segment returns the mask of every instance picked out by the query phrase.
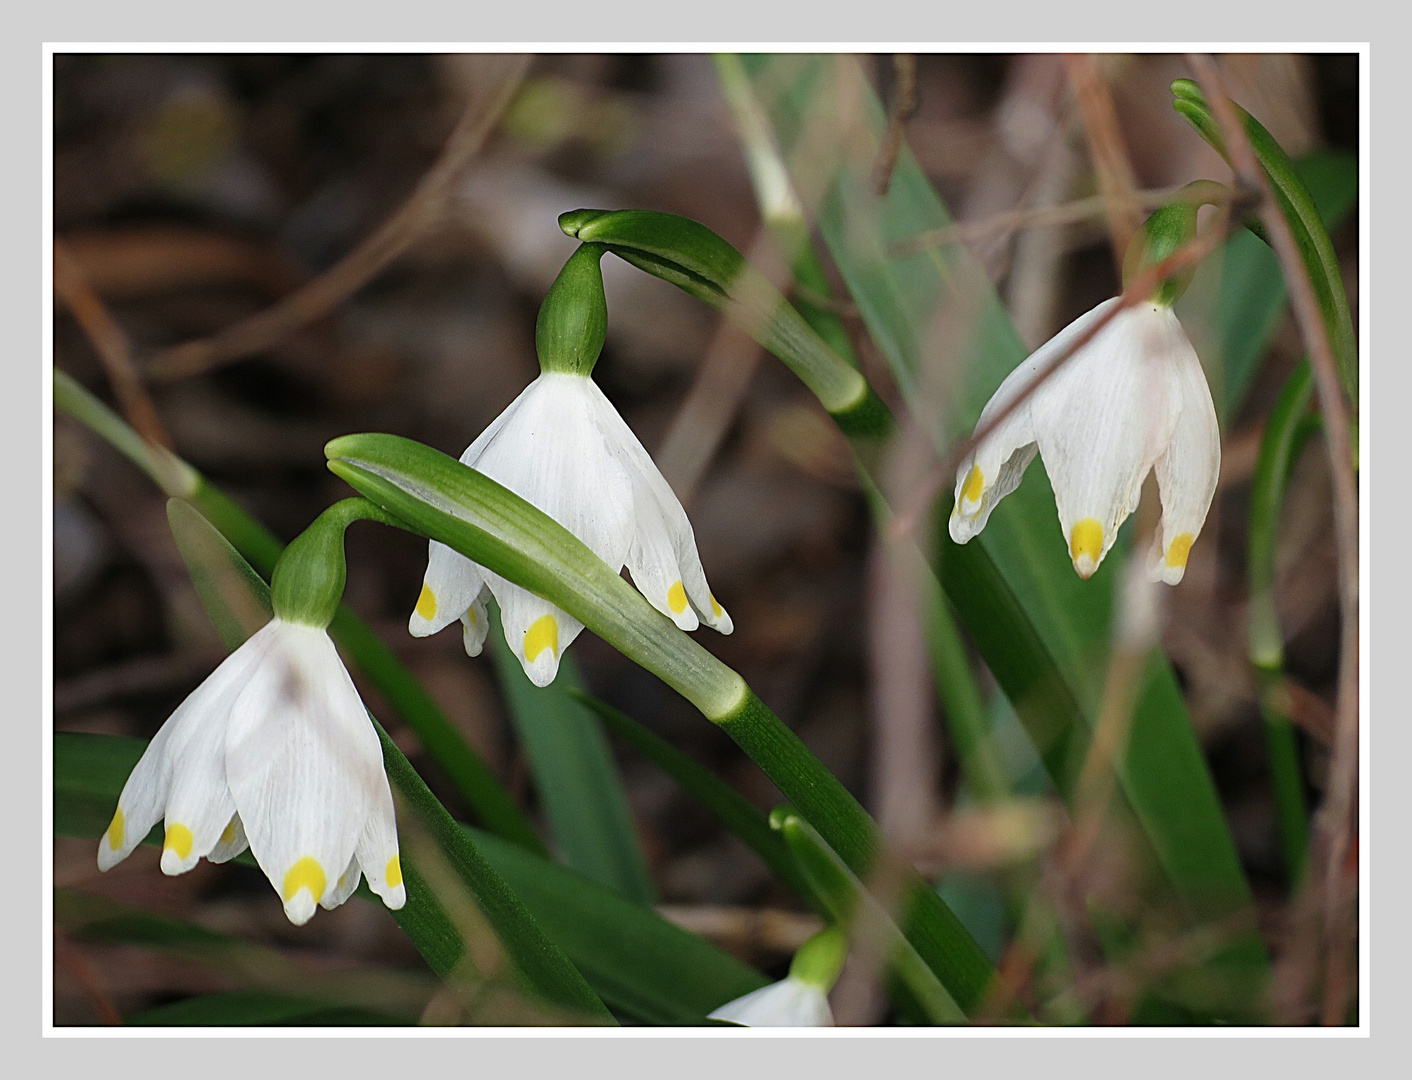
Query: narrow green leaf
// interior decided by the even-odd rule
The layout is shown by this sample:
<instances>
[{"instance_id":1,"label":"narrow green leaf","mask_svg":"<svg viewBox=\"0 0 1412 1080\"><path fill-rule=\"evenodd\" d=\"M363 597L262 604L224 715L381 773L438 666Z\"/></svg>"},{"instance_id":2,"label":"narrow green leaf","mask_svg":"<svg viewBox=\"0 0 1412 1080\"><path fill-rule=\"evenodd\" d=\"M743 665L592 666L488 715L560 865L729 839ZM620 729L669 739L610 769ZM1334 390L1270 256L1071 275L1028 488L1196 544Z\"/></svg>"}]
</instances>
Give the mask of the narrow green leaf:
<instances>
[{"instance_id":1,"label":"narrow green leaf","mask_svg":"<svg viewBox=\"0 0 1412 1080\"><path fill-rule=\"evenodd\" d=\"M354 664L363 671L417 735L421 743L488 828L533 850L545 850L535 831L494 774L391 650L345 605L339 609L330 628L331 635ZM261 574L270 574L283 548L276 538L188 464L163 449L146 444L126 423L65 373L56 369L53 373L55 407L79 420L129 458L170 496L189 501Z\"/></svg>"},{"instance_id":2,"label":"narrow green leaf","mask_svg":"<svg viewBox=\"0 0 1412 1080\"><path fill-rule=\"evenodd\" d=\"M1233 106L1245 130L1260 166L1267 176L1281 212L1289 226L1312 285L1345 392L1356 406L1358 395L1358 367L1357 344L1346 293L1334 248L1314 201L1286 153L1258 120L1237 105ZM1195 81L1180 79L1173 82L1174 107L1212 147L1229 160L1224 133Z\"/></svg>"},{"instance_id":3,"label":"narrow green leaf","mask_svg":"<svg viewBox=\"0 0 1412 1080\"><path fill-rule=\"evenodd\" d=\"M799 897L817 908L817 902L778 833L772 829L766 815L713 773L627 715L579 690L573 690L573 696L594 713L621 738L645 755L712 811L723 824L757 854L776 877L791 888Z\"/></svg>"},{"instance_id":4,"label":"narrow green leaf","mask_svg":"<svg viewBox=\"0 0 1412 1080\"><path fill-rule=\"evenodd\" d=\"M781 834L813 890L821 899L835 922L848 929L850 938L868 940L882 947L892 968L932 1024L964 1023L965 1015L887 912L811 825L789 808L779 808L771 816L771 823Z\"/></svg>"},{"instance_id":5,"label":"narrow green leaf","mask_svg":"<svg viewBox=\"0 0 1412 1080\"><path fill-rule=\"evenodd\" d=\"M415 1022L416 1017L393 1016L381 1011L342 1006L304 996L256 990L236 990L194 997L144 1010L124 1018L125 1026L152 1027L229 1026L360 1026L405 1025Z\"/></svg>"},{"instance_id":6,"label":"narrow green leaf","mask_svg":"<svg viewBox=\"0 0 1412 1080\"><path fill-rule=\"evenodd\" d=\"M638 904L652 904L655 892L615 762L597 718L572 696L582 683L572 657L563 657L554 683L544 688L534 686L505 642L498 612L490 613L491 649L514 727L525 750L538 795L549 820L559 853L566 864Z\"/></svg>"}]
</instances>

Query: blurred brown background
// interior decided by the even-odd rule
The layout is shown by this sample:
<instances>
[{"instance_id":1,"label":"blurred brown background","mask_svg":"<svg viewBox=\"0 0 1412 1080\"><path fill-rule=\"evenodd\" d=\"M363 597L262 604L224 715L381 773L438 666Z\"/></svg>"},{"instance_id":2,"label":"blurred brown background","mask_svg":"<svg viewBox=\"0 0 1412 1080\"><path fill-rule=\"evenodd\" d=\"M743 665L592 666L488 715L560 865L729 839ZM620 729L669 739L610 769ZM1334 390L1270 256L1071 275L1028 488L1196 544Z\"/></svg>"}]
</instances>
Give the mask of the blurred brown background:
<instances>
[{"instance_id":1,"label":"blurred brown background","mask_svg":"<svg viewBox=\"0 0 1412 1080\"><path fill-rule=\"evenodd\" d=\"M177 451L286 540L348 490L323 468L323 442L350 431L394 431L455 455L537 374L532 333L539 301L572 247L555 216L574 207L644 207L691 215L747 250L760 225L739 142L709 58L699 55L537 56L502 121L455 186L447 218L334 310L254 355L147 382L159 419ZM57 237L130 339L139 372L166 348L206 337L264 309L337 262L406 201L487 79L487 58L471 56L59 55L54 66L54 220ZM736 669L870 807L887 779L870 766L866 601L870 522L842 443L809 393L768 356L713 431L678 413L719 330L715 313L671 287L608 259L609 341L594 376L686 499L713 590L735 617L735 635L697 637ZM65 418L55 419L55 728L149 736L223 655L168 534L163 497L125 461ZM1283 901L1262 734L1244 651L1244 514L1261 422L1300 345L1287 325L1228 435L1211 530L1170 602L1163 638L1181 677L1249 875L1272 911ZM905 128L908 144L959 221L1093 193L1094 171L1062 57L1054 56L917 56L918 109ZM753 855L651 764L619 747L626 788L659 890L677 916L774 972L808 928ZM310 965L421 965L382 906L353 902L293 929L254 870L204 864L183 878L163 878L148 848L100 878L89 842L56 841L55 884L99 892L276 946ZM404 629L425 565L425 543L393 530L362 526L350 532L348 601L392 646L528 806L534 798L488 661L466 659L454 630L418 643ZM1290 674L1306 689L1305 722L1326 722L1335 668L1337 621L1328 489L1322 454L1305 454L1288 500L1281 560ZM1101 221L1027 232L976 247L1030 346L1118 288L1105 227ZM1233 96L1263 121L1293 156L1320 146L1357 150L1357 57L1264 55L1222 58ZM55 1023L81 1025L231 983L230 975L144 950L61 939L56 946ZM1138 186L1156 187L1230 172L1169 108L1168 82L1190 74L1180 56L1102 58ZM780 798L763 776L682 700L586 632L572 650L591 689L714 769L764 808ZM110 401L102 366L74 319L56 304L55 363ZM369 704L456 814L465 810L375 691L360 683ZM1356 224L1334 236L1356 302ZM891 57L865 58L884 95L895 89ZM948 803L955 779L941 738L941 800ZM1319 741L1305 740L1313 790L1321 783Z\"/></svg>"}]
</instances>

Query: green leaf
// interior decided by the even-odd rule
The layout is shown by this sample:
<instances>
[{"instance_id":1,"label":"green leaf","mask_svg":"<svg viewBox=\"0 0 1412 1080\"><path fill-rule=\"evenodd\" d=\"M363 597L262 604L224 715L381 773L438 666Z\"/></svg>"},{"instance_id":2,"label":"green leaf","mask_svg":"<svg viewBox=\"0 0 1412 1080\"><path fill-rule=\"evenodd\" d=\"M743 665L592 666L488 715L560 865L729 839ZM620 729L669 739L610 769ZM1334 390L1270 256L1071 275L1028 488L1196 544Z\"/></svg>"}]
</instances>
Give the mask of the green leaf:
<instances>
[{"instance_id":1,"label":"green leaf","mask_svg":"<svg viewBox=\"0 0 1412 1080\"><path fill-rule=\"evenodd\" d=\"M778 879L790 887L799 897L818 909L818 903L779 834L771 828L766 815L709 770L627 715L579 690L573 690L574 697L594 713L621 738L636 748L710 809L727 828L755 852Z\"/></svg>"},{"instance_id":2,"label":"green leaf","mask_svg":"<svg viewBox=\"0 0 1412 1080\"><path fill-rule=\"evenodd\" d=\"M1358 366L1357 345L1350 311L1338 261L1318 207L1286 153L1258 120L1233 103L1237 117L1244 127L1254 154L1270 183L1280 211L1290 229L1309 278L1345 392L1356 406L1358 395ZM1214 149L1229 161L1224 132L1196 83L1181 78L1173 83L1174 107Z\"/></svg>"},{"instance_id":3,"label":"green leaf","mask_svg":"<svg viewBox=\"0 0 1412 1080\"><path fill-rule=\"evenodd\" d=\"M124 1018L125 1026L154 1027L221 1026L367 1026L404 1025L415 1022L415 1017L399 1017L372 1009L343 1006L303 996L242 989L194 997L144 1010Z\"/></svg>"},{"instance_id":4,"label":"green leaf","mask_svg":"<svg viewBox=\"0 0 1412 1080\"><path fill-rule=\"evenodd\" d=\"M818 211L818 227L860 312L916 415L934 423L940 448L968 431L1002 379L1025 358L1026 351L979 268L962 252L933 250L894 258L890 244L948 224L949 216L909 152L902 150L888 196L880 200L871 192L870 171L884 125L883 113L852 58L788 55L742 57L787 163L812 123L854 131L858 137L828 145L835 164ZM1100 702L1108 651L1108 621L1121 552L1114 550L1096 576L1085 583L1073 573L1056 519L1054 498L1042 467L1030 467L1023 484L996 509L984 533L964 547L950 543L941 516L939 550L933 556L948 596L990 668L1025 723L1062 792L1069 793ZM1175 891L1195 916L1209 918L1249 909L1252 899L1170 666L1155 654L1145 673L1127 751L1118 765L1119 781ZM944 415L921 392L923 358L945 305L958 305L967 315L958 327L956 375ZM820 105L840 103L854 113L847 124ZM1252 938L1249 951L1259 963L1261 944Z\"/></svg>"},{"instance_id":5,"label":"green leaf","mask_svg":"<svg viewBox=\"0 0 1412 1080\"><path fill-rule=\"evenodd\" d=\"M892 969L933 1024L964 1023L965 1015L881 904L863 885L813 827L792 809L781 807L770 816L771 825L780 832L815 894L820 897L835 922L846 929L855 944L862 940L882 949Z\"/></svg>"},{"instance_id":6,"label":"green leaf","mask_svg":"<svg viewBox=\"0 0 1412 1080\"><path fill-rule=\"evenodd\" d=\"M575 872L484 831L462 826L482 855L522 901L553 942L564 951L608 1004L616 1011L650 1023L696 1023L714 1008L768 982L763 975L706 941L670 923L649 908L639 906ZM112 807L130 771L147 745L144 740L105 735L59 732L54 736L55 834L97 840L106 828ZM147 842L160 845L160 829L154 829ZM368 902L381 903L362 890L357 895Z\"/></svg>"},{"instance_id":7,"label":"green leaf","mask_svg":"<svg viewBox=\"0 0 1412 1080\"><path fill-rule=\"evenodd\" d=\"M382 744L387 775L399 801L399 837L407 903L393 914L435 971L447 979L492 982L504 977L499 951L502 947L521 978L539 995L585 1020L608 1019L608 1012L572 964L550 940L428 788L384 730L373 720ZM235 550L195 511L173 511L169 516L188 535L182 545L183 556L194 559L193 576L247 587L246 600L260 607L269 603L269 590ZM238 625L223 589L206 588L203 599L215 607L219 624ZM204 541L196 538L203 529L208 535ZM473 975L464 965L473 963Z\"/></svg>"},{"instance_id":8,"label":"green leaf","mask_svg":"<svg viewBox=\"0 0 1412 1080\"><path fill-rule=\"evenodd\" d=\"M640 904L652 904L656 895L611 750L596 717L572 696L582 684L572 657L562 657L555 683L543 688L533 685L504 639L498 611L489 614L492 652L515 729L524 748L540 801L547 814L560 856L569 865L587 877Z\"/></svg>"},{"instance_id":9,"label":"green leaf","mask_svg":"<svg viewBox=\"0 0 1412 1080\"><path fill-rule=\"evenodd\" d=\"M488 828L533 850L545 850L533 828L486 763L479 757L419 683L386 645L345 605L339 608L329 631L349 659L376 685ZM55 407L79 420L125 455L170 496L189 501L261 574L271 574L283 547L272 534L182 460L162 448L145 443L125 422L70 377L56 369L53 373Z\"/></svg>"},{"instance_id":10,"label":"green leaf","mask_svg":"<svg viewBox=\"0 0 1412 1080\"><path fill-rule=\"evenodd\" d=\"M1191 289L1175 307L1206 368L1218 414L1225 428L1240 410L1276 331L1287 313L1287 290L1275 256L1268 245L1248 231L1240 231L1198 267ZM1331 232L1344 222L1354 206L1358 191L1357 163L1353 155L1335 151L1320 151L1294 162L1294 170L1309 192L1322 220Z\"/></svg>"}]
</instances>

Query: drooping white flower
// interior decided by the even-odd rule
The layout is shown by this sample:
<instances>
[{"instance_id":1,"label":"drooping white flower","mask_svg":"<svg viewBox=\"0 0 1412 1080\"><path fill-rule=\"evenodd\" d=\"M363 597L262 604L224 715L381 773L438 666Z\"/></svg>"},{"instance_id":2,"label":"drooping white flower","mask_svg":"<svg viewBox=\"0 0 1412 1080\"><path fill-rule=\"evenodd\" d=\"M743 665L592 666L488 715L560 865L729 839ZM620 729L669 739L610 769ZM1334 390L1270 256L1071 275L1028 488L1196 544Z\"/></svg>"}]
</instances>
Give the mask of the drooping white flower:
<instances>
[{"instance_id":1,"label":"drooping white flower","mask_svg":"<svg viewBox=\"0 0 1412 1080\"><path fill-rule=\"evenodd\" d=\"M780 981L761 988L725 1004L708 1015L710 1019L722 1020L753 1027L832 1027L834 1022L825 987L792 975Z\"/></svg>"},{"instance_id":2,"label":"drooping white flower","mask_svg":"<svg viewBox=\"0 0 1412 1080\"><path fill-rule=\"evenodd\" d=\"M363 876L390 909L405 904L393 803L379 739L358 693L324 628L274 618L229 656L174 712L155 736L125 784L111 825L99 843L98 866L104 871L126 858L159 820L166 820L161 869L170 876L188 871L203 857L223 863L249 848L281 898L288 918L298 926L308 921L318 904L329 910L345 902Z\"/></svg>"},{"instance_id":3,"label":"drooping white flower","mask_svg":"<svg viewBox=\"0 0 1412 1080\"><path fill-rule=\"evenodd\" d=\"M1076 571L1085 579L1095 572L1114 541L1119 527L1138 504L1142 483L1150 469L1155 469L1164 514L1147 562L1149 577L1174 585L1182 579L1191 547L1200 533L1215 491L1220 460L1219 428L1210 391L1197 356L1171 307L1151 300L1120 312L1003 420L964 460L957 471L954 508L949 524L950 537L962 545L983 529L997 502L1016 488L1037 451L1042 458L1055 494L1060 525ZM1006 378L981 413L980 426L1014 400L1055 357L1120 300L1114 297L1077 319L1034 353Z\"/></svg>"},{"instance_id":4,"label":"drooping white flower","mask_svg":"<svg viewBox=\"0 0 1412 1080\"><path fill-rule=\"evenodd\" d=\"M471 445L459 459L517 494L562 524L616 571L626 564L638 589L654 607L689 632L702 622L728 635L734 626L708 587L690 523L681 504L641 444L591 378L584 374L551 371L540 374ZM489 571L437 541L429 541L428 569L408 630L416 637L429 636L460 618L466 653L479 655L488 629L486 601L492 595L499 604L506 640L535 685L546 686L555 678L562 653L584 626L555 605Z\"/></svg>"}]
</instances>

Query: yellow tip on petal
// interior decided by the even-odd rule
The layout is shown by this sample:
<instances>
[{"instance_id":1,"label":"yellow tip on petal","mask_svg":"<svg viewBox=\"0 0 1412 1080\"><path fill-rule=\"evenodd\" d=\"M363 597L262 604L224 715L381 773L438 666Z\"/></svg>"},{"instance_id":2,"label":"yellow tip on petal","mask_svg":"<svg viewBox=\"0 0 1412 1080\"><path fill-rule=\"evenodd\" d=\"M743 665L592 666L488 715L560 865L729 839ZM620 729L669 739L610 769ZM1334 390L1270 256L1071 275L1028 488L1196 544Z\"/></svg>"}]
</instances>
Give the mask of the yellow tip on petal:
<instances>
[{"instance_id":1,"label":"yellow tip on petal","mask_svg":"<svg viewBox=\"0 0 1412 1080\"><path fill-rule=\"evenodd\" d=\"M105 835L108 847L115 852L121 848L124 841L125 817L120 807L115 813Z\"/></svg>"},{"instance_id":2,"label":"yellow tip on petal","mask_svg":"<svg viewBox=\"0 0 1412 1080\"><path fill-rule=\"evenodd\" d=\"M1177 535L1171 542L1166 551L1165 560L1167 567L1175 569L1184 569L1187 563L1190 551L1195 539L1190 533L1183 533Z\"/></svg>"},{"instance_id":3,"label":"yellow tip on petal","mask_svg":"<svg viewBox=\"0 0 1412 1080\"><path fill-rule=\"evenodd\" d=\"M973 503L980 501L984 487L984 476L978 466L973 465L968 475L962 490L962 500Z\"/></svg>"},{"instance_id":4,"label":"yellow tip on petal","mask_svg":"<svg viewBox=\"0 0 1412 1080\"><path fill-rule=\"evenodd\" d=\"M163 847L164 852L170 851L174 853L177 858L184 861L190 856L193 844L193 836L191 830L183 824L177 823L167 825Z\"/></svg>"},{"instance_id":5,"label":"yellow tip on petal","mask_svg":"<svg viewBox=\"0 0 1412 1080\"><path fill-rule=\"evenodd\" d=\"M1071 533L1070 542L1071 559L1080 576L1088 578L1096 569L1103 550L1104 532L1103 527L1096 519L1088 518L1075 523Z\"/></svg>"},{"instance_id":6,"label":"yellow tip on petal","mask_svg":"<svg viewBox=\"0 0 1412 1080\"><path fill-rule=\"evenodd\" d=\"M235 841L237 827L236 818L233 817L221 834L219 842L222 844L229 844Z\"/></svg>"},{"instance_id":7,"label":"yellow tip on petal","mask_svg":"<svg viewBox=\"0 0 1412 1080\"><path fill-rule=\"evenodd\" d=\"M468 626L473 627L477 626L478 621L475 609L476 608L472 607L467 609L463 616Z\"/></svg>"},{"instance_id":8,"label":"yellow tip on petal","mask_svg":"<svg viewBox=\"0 0 1412 1080\"><path fill-rule=\"evenodd\" d=\"M307 888L316 904L321 899L326 887L326 874L318 861L309 856L303 856L285 874L281 891L282 899L287 903L293 899L301 889Z\"/></svg>"},{"instance_id":9,"label":"yellow tip on petal","mask_svg":"<svg viewBox=\"0 0 1412 1080\"><path fill-rule=\"evenodd\" d=\"M667 595L667 601L670 608L674 613L680 614L686 610L688 603L686 592L682 581L678 580L669 589Z\"/></svg>"},{"instance_id":10,"label":"yellow tip on petal","mask_svg":"<svg viewBox=\"0 0 1412 1080\"><path fill-rule=\"evenodd\" d=\"M435 618L437 611L437 601L434 593L428 585L424 583L415 607L415 613L423 619L429 621Z\"/></svg>"},{"instance_id":11,"label":"yellow tip on petal","mask_svg":"<svg viewBox=\"0 0 1412 1080\"><path fill-rule=\"evenodd\" d=\"M403 881L399 855L394 855L387 863L385 871L385 879L386 883L389 888L395 888L401 885Z\"/></svg>"},{"instance_id":12,"label":"yellow tip on petal","mask_svg":"<svg viewBox=\"0 0 1412 1080\"><path fill-rule=\"evenodd\" d=\"M712 609L713 615L718 618L723 614L723 610L712 593L708 593Z\"/></svg>"},{"instance_id":13,"label":"yellow tip on petal","mask_svg":"<svg viewBox=\"0 0 1412 1080\"><path fill-rule=\"evenodd\" d=\"M557 659L558 653L558 630L556 616L547 613L534 622L525 634L524 641L524 652L525 660L532 663L545 648L552 649Z\"/></svg>"}]
</instances>

